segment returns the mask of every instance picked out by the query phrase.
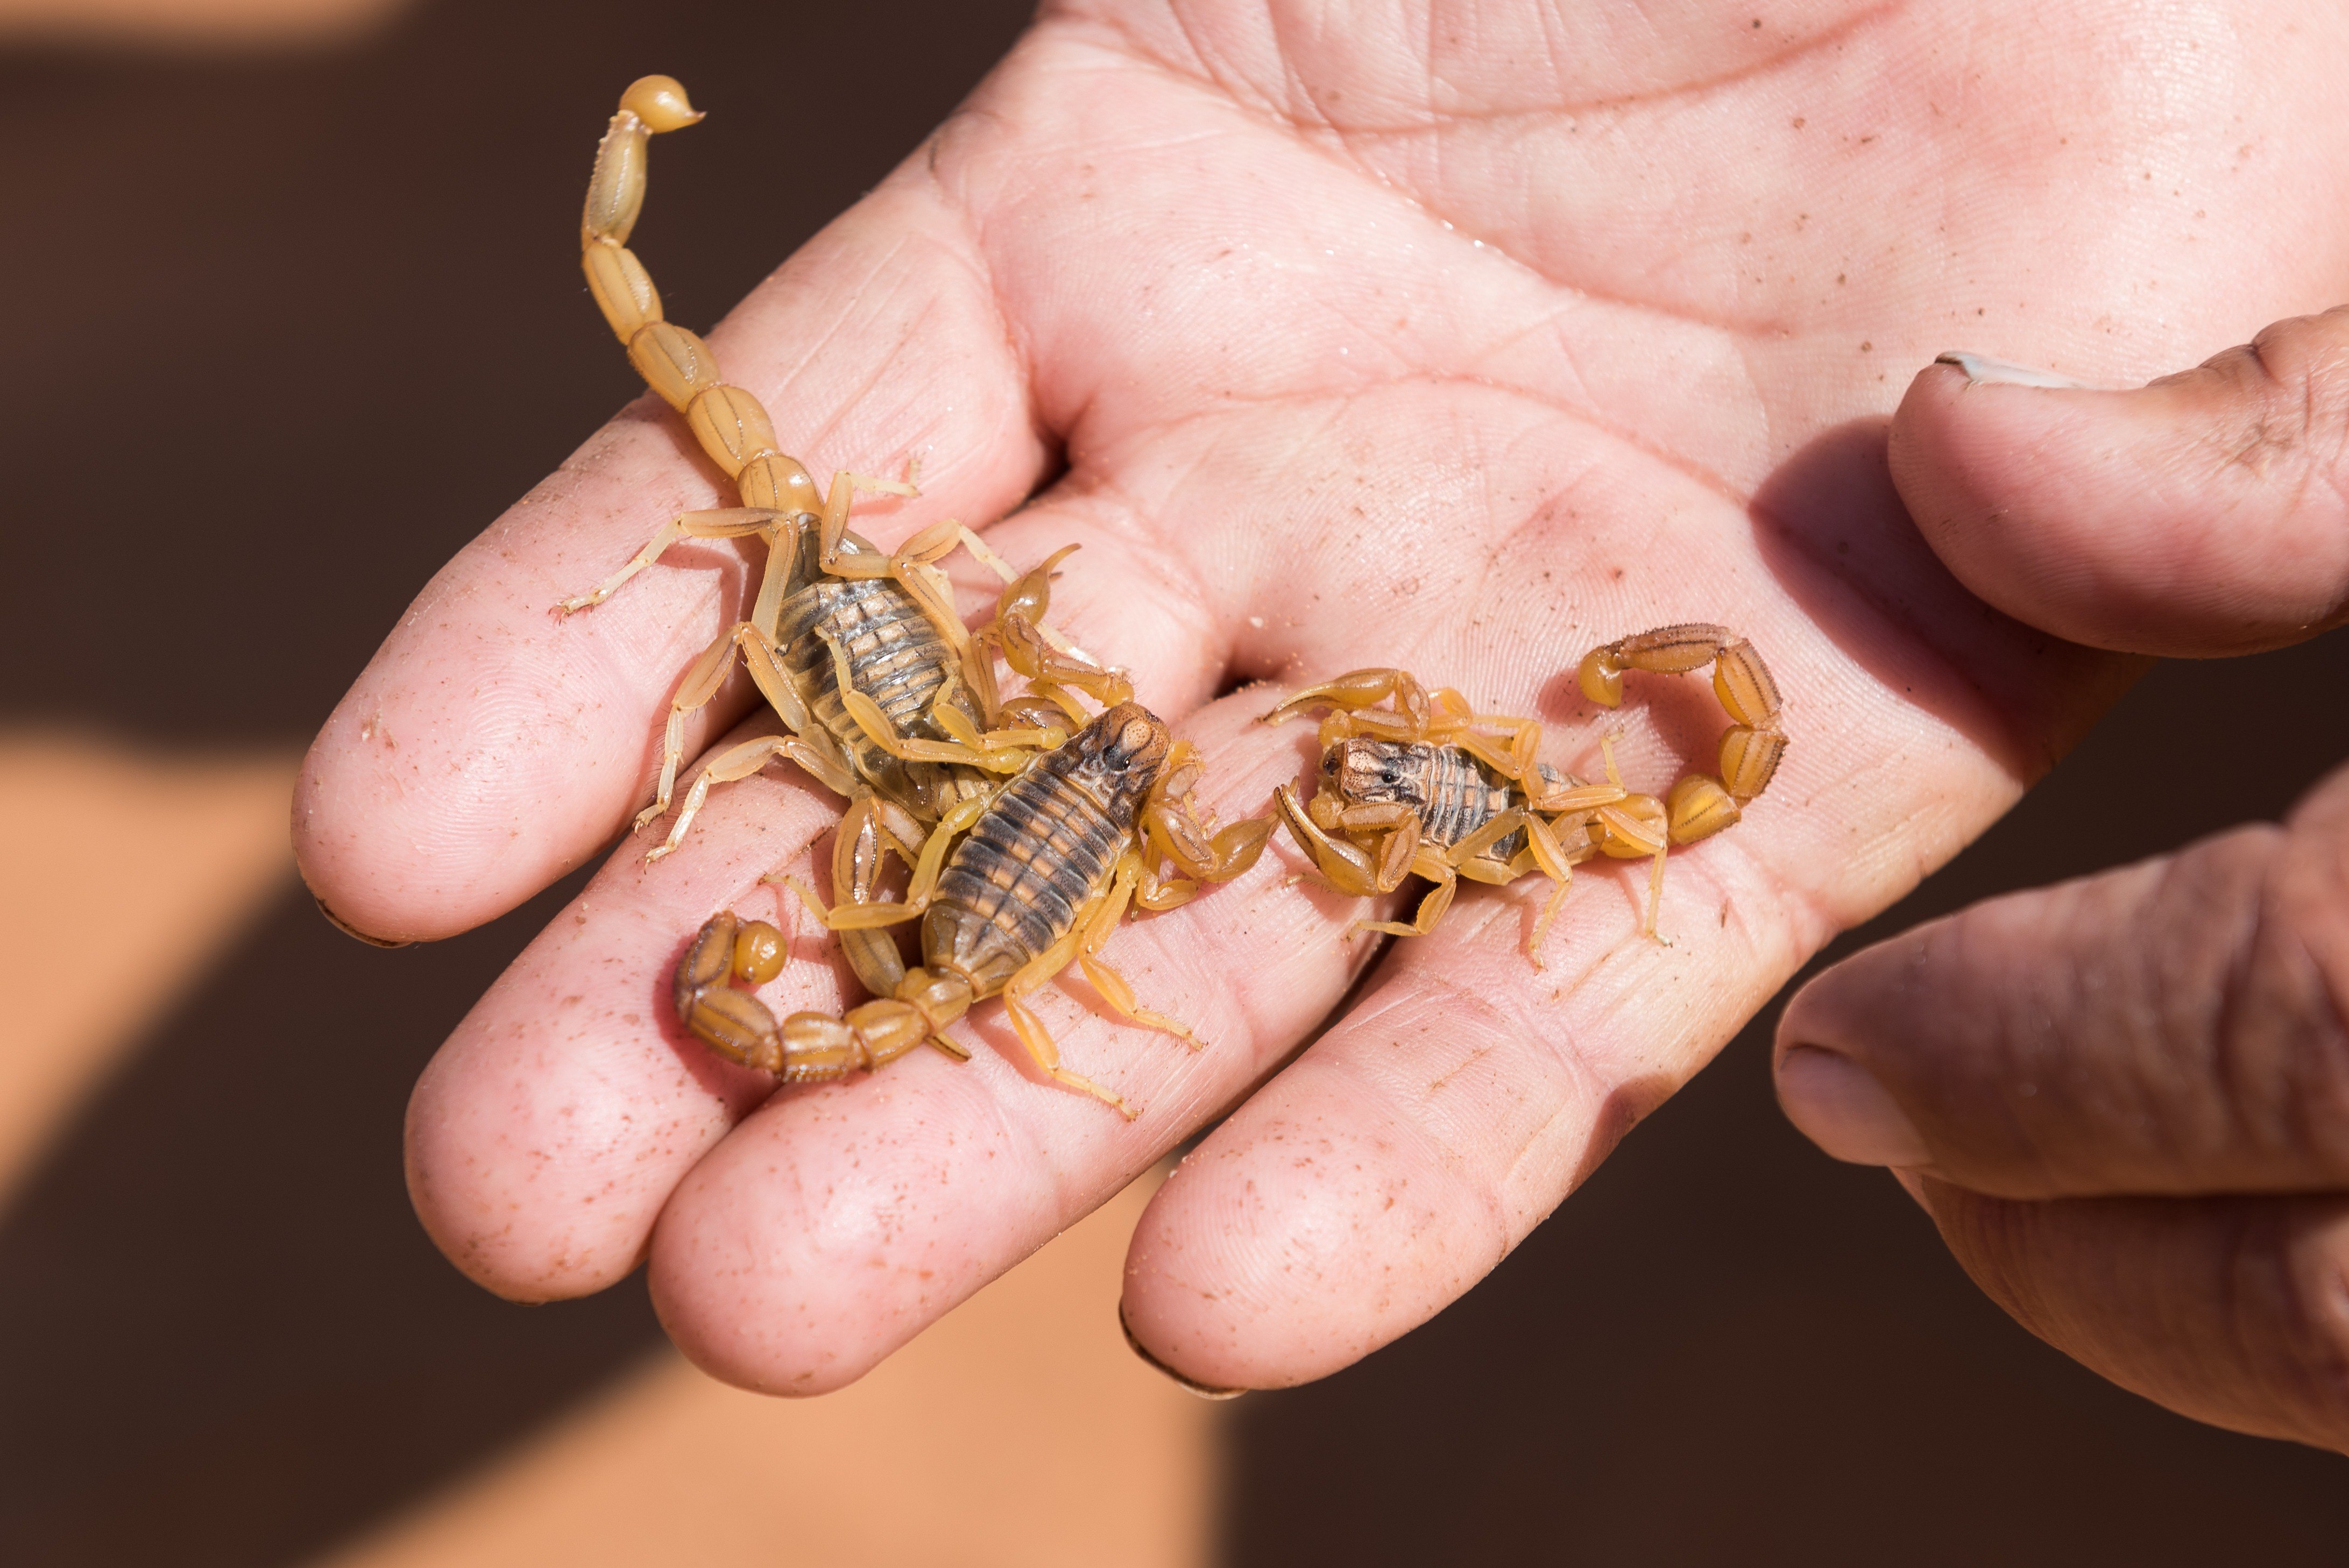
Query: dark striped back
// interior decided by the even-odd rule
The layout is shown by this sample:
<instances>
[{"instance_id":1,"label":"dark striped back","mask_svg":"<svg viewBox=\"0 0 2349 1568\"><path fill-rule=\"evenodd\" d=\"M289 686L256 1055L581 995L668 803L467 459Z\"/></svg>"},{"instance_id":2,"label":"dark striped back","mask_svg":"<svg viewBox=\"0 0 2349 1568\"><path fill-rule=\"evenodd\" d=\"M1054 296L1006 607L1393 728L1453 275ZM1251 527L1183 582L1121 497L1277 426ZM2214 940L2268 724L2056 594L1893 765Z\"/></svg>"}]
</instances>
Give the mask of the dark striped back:
<instances>
[{"instance_id":1,"label":"dark striped back","mask_svg":"<svg viewBox=\"0 0 2349 1568\"><path fill-rule=\"evenodd\" d=\"M1110 709L1055 751L1043 754L1008 784L951 854L923 927L925 963L933 968L959 970L971 978L977 995L988 995L1074 928L1079 910L1105 887L1132 836L1139 807L1162 767L1167 745L1163 726L1136 705ZM1146 735L1149 744L1139 749L1119 744L1119 738Z\"/></svg>"}]
</instances>

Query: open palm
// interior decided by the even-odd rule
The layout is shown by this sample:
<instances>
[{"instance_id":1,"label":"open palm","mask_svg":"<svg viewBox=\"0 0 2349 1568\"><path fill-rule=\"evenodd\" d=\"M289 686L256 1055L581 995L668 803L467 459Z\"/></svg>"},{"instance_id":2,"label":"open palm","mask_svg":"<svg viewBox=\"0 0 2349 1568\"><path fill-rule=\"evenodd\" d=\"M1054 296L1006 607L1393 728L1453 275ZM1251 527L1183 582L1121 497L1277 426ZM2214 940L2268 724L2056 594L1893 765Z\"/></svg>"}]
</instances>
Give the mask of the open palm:
<instances>
[{"instance_id":1,"label":"open palm","mask_svg":"<svg viewBox=\"0 0 2349 1568\"><path fill-rule=\"evenodd\" d=\"M2331 7L1980 5L1308 4L1054 4L987 85L884 185L768 279L710 338L728 376L765 400L786 447L823 474L921 464L922 497L863 509L857 527L885 543L957 515L1021 567L1073 541L1053 620L1203 747L1223 818L1256 813L1312 763L1309 727L1254 725L1283 686L1383 664L1554 726L1547 761L1594 774L1602 717L1635 789L1704 763L1723 720L1702 684L1639 676L1620 718L1590 710L1571 675L1589 645L1669 621L1721 621L1753 638L1778 676L1793 746L1744 823L1671 859L1659 944L1642 938L1643 870L1586 866L1534 969L1522 954L1540 882L1466 892L1435 934L1377 949L1340 935L1364 907L1299 883L1286 842L1246 878L1118 934L1110 951L1143 995L1210 1042L1203 1053L1121 1022L1078 980L1037 998L1069 1061L1142 1109L1134 1123L1038 1079L991 1004L966 1026L972 1063L921 1052L864 1079L784 1094L686 1036L664 1001L681 945L715 908L781 909L763 872L813 868L841 802L787 767L717 791L683 851L649 868L633 839L473 1010L426 1073L410 1110L411 1190L439 1243L488 1288L532 1300L599 1290L649 1256L655 1300L686 1351L722 1377L781 1392L841 1386L1242 1099L1156 1198L1133 1245L1124 1311L1154 1354L1205 1384L1265 1386L1324 1375L1418 1324L1478 1280L1827 938L1897 898L2009 806L2137 668L2029 632L1967 596L1920 542L1887 479L1882 419L1933 351L1959 344L2125 381L2341 295L2349 244L2328 193L2349 133L2324 108L2349 46ZM609 841L647 798L675 678L756 589L744 552L689 545L587 614L553 616L676 512L732 500L674 414L640 400L436 577L331 719L310 755L295 815L305 875L343 920L391 938L450 935L507 910ZM838 1007L842 971L803 962L777 984L783 1006ZM639 252L660 269L659 164L694 155L690 132L661 140ZM752 708L738 680L688 739L698 750ZM771 116L788 157L782 99L704 109Z\"/></svg>"}]
</instances>

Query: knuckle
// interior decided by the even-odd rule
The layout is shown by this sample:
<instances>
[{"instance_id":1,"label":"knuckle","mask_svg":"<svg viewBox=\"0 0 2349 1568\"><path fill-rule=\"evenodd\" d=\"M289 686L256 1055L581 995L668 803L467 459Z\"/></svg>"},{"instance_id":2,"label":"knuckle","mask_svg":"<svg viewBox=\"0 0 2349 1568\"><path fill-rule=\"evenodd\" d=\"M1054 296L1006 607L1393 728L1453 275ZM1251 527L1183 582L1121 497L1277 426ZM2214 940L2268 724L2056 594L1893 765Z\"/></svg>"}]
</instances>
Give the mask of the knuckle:
<instances>
[{"instance_id":1,"label":"knuckle","mask_svg":"<svg viewBox=\"0 0 2349 1568\"><path fill-rule=\"evenodd\" d=\"M2238 1360L2254 1387L2247 1392L2303 1439L2338 1444L2349 1436L2349 1201L2338 1199L2282 1200L2249 1206L2233 1236L2224 1284L2230 1311L2228 1327Z\"/></svg>"},{"instance_id":2,"label":"knuckle","mask_svg":"<svg viewBox=\"0 0 2349 1568\"><path fill-rule=\"evenodd\" d=\"M2298 835L2274 834L2251 936L2221 996L2221 1068L2243 1113L2266 1123L2281 1144L2296 1150L2319 1170L2349 1178L2349 882L2337 857L2306 853Z\"/></svg>"},{"instance_id":3,"label":"knuckle","mask_svg":"<svg viewBox=\"0 0 2349 1568\"><path fill-rule=\"evenodd\" d=\"M2318 315L2293 318L2265 327L2249 345L2222 355L2209 363L2243 395L2234 400L2238 417L2215 428L2221 467L2244 467L2260 478L2296 479L2302 486L2328 490L2335 501L2349 500L2349 310L2338 309Z\"/></svg>"}]
</instances>

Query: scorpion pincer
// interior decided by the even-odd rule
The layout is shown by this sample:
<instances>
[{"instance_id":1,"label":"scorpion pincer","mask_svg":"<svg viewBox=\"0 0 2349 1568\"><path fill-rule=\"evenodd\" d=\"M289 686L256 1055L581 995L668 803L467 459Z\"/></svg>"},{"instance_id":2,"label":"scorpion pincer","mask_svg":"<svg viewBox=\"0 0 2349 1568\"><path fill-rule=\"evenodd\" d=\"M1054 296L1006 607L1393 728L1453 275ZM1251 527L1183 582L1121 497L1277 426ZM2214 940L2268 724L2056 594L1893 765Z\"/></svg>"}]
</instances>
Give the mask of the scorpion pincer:
<instances>
[{"instance_id":1,"label":"scorpion pincer","mask_svg":"<svg viewBox=\"0 0 2349 1568\"><path fill-rule=\"evenodd\" d=\"M1159 912L1189 901L1204 882L1230 881L1256 861L1274 823L1268 816L1210 832L1187 799L1202 771L1189 743L1173 743L1159 718L1130 700L1112 707L1057 748L1035 753L1020 772L988 797L969 796L947 810L920 849L904 900L825 906L803 882L782 878L832 929L853 934L919 917L922 966L898 970L876 998L839 1016L802 1010L779 1021L752 993L729 985L729 975L759 985L781 969L780 945L764 922L746 925L729 911L711 917L688 946L675 975L674 1005L684 1026L725 1056L793 1082L824 1081L881 1066L929 1039L957 1057L968 1054L945 1033L977 1001L1000 994L1016 1033L1039 1067L1054 1080L1136 1115L1121 1096L1063 1066L1050 1036L1025 999L1074 962L1111 1006L1133 1021L1201 1045L1180 1021L1141 1006L1132 985L1101 954L1131 903Z\"/></svg>"},{"instance_id":2,"label":"scorpion pincer","mask_svg":"<svg viewBox=\"0 0 2349 1568\"><path fill-rule=\"evenodd\" d=\"M720 751L693 781L666 840L646 856L656 861L678 849L713 786L749 777L786 757L849 800L834 860L835 897L868 902L888 846L917 842L957 805L985 799L1037 750L1057 747L1085 716L1071 690L1110 706L1133 695L1124 678L1078 657L1043 621L1053 568L1066 549L1024 577L951 519L921 531L892 555L846 529L855 491L916 494L911 484L839 471L824 494L801 462L779 450L770 417L750 392L721 382L712 353L698 335L667 321L649 274L626 244L644 201L648 138L701 119L675 79L650 75L628 87L598 149L582 222L583 264L591 294L647 384L685 417L705 452L735 483L740 506L686 513L662 525L631 561L595 588L555 607L564 615L600 603L681 539L759 539L767 549L760 591L748 617L725 630L685 672L667 717L656 799L636 820L639 830L668 811L682 761L688 717L712 700L739 657L785 729ZM993 625L973 634L953 608L950 586L935 564L960 545L1006 582ZM848 937L849 958L870 985L886 977L885 939ZM1031 684L1027 696L1000 700L992 663L996 653Z\"/></svg>"}]
</instances>

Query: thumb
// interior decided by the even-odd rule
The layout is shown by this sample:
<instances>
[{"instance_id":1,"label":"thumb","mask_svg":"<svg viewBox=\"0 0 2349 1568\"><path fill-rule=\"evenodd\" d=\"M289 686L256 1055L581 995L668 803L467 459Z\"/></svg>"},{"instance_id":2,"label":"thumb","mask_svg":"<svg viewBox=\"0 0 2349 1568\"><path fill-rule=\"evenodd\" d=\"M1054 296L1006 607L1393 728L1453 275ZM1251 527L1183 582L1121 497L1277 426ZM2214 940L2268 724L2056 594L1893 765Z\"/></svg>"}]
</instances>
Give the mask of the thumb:
<instances>
[{"instance_id":1,"label":"thumb","mask_svg":"<svg viewBox=\"0 0 2349 1568\"><path fill-rule=\"evenodd\" d=\"M1970 354L1948 354L1912 382L1890 430L1890 464L1899 490L1932 548L1974 593L2023 621L2075 642L2115 650L2173 656L2226 656L2297 642L2349 618L2349 307L2279 323L2199 367L2130 391L2096 390Z\"/></svg>"},{"instance_id":2,"label":"thumb","mask_svg":"<svg viewBox=\"0 0 2349 1568\"><path fill-rule=\"evenodd\" d=\"M1826 971L1791 1000L1782 1018L1775 1067L1782 1106L1798 1127L1837 1158L1925 1170L1972 1191L2007 1198L2335 1191L2349 1184L2349 769L2322 783L2282 825L2236 830L2163 859L1982 903L1874 946Z\"/></svg>"}]
</instances>

